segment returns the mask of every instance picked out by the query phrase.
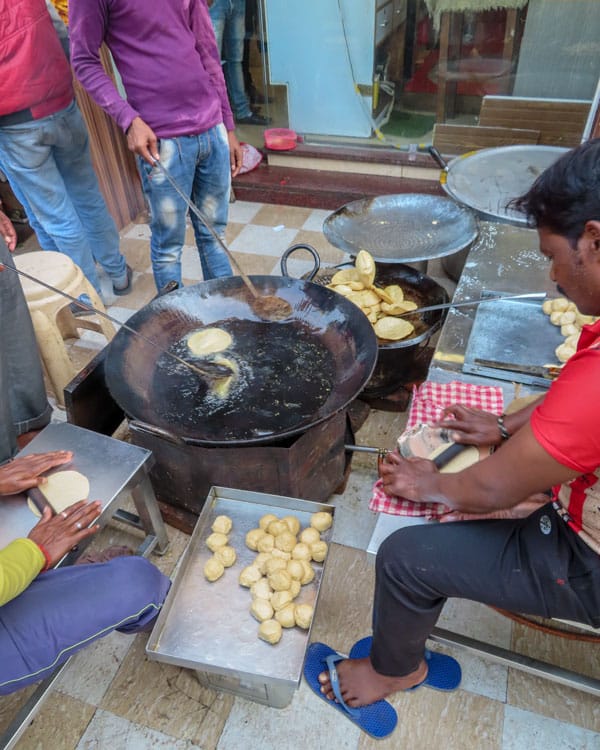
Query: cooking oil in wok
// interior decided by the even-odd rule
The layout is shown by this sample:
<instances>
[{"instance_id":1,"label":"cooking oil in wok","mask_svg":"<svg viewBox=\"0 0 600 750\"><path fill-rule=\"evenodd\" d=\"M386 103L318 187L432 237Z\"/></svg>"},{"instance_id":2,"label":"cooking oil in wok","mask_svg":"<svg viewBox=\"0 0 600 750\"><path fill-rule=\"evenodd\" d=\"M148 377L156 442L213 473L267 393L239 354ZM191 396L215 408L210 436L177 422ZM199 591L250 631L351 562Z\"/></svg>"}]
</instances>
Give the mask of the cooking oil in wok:
<instances>
[{"instance_id":1,"label":"cooking oil in wok","mask_svg":"<svg viewBox=\"0 0 600 750\"><path fill-rule=\"evenodd\" d=\"M279 434L309 425L322 415L320 411L331 393L336 374L334 357L316 333L299 321L275 324L251 321L229 320L217 323L232 336L232 346L219 354L234 361L239 369L224 397L192 371L166 356L161 357L155 370L153 392L162 395L155 411L177 431L177 427L193 430L201 440L245 440ZM183 336L170 350L192 363L194 359Z\"/></svg>"}]
</instances>

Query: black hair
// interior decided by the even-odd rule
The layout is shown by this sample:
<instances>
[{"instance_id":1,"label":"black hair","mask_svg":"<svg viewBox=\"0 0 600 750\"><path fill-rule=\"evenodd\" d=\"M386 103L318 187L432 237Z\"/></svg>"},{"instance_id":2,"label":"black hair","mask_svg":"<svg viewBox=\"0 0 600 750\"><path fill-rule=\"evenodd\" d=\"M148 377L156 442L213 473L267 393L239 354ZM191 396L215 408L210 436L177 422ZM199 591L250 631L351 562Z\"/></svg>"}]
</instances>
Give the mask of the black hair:
<instances>
[{"instance_id":1,"label":"black hair","mask_svg":"<svg viewBox=\"0 0 600 750\"><path fill-rule=\"evenodd\" d=\"M526 193L510 202L509 207L527 216L529 226L543 228L567 238L573 243L583 234L586 223L590 220L600 220L600 137L587 142L563 155L540 175Z\"/></svg>"}]
</instances>

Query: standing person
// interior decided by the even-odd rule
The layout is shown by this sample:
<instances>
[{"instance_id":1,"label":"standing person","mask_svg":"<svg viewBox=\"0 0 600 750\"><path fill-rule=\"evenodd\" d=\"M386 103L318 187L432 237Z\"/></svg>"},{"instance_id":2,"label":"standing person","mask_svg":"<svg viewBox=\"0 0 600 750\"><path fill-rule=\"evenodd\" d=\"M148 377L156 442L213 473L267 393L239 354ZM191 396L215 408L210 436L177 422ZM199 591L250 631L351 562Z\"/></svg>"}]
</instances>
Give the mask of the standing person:
<instances>
[{"instance_id":1,"label":"standing person","mask_svg":"<svg viewBox=\"0 0 600 750\"><path fill-rule=\"evenodd\" d=\"M224 65L225 78L236 122L242 124L265 126L270 123L270 119L262 116L251 109L249 96L246 90L243 66L244 50L244 44L246 33L246 0L213 0L209 4L209 11L222 61Z\"/></svg>"},{"instance_id":2,"label":"standing person","mask_svg":"<svg viewBox=\"0 0 600 750\"><path fill-rule=\"evenodd\" d=\"M165 0L159 4L141 0L70 0L69 14L72 61L76 76L95 101L126 131L129 148L139 155L143 186L151 205L151 259L156 286L159 291L172 280L181 286L181 253L185 239L187 206L154 163L158 159L211 223L219 235L223 236L227 222L231 180L240 170L243 155L237 139L214 34L205 0ZM205 280L230 275L232 271L226 254L193 213L191 217ZM127 100L123 99L102 66L98 51L104 41L109 46L127 93Z\"/></svg>"},{"instance_id":3,"label":"standing person","mask_svg":"<svg viewBox=\"0 0 600 750\"><path fill-rule=\"evenodd\" d=\"M441 474L428 459L404 459L395 452L381 468L385 492L417 501L442 502L457 512L484 515L512 508L533 493L552 487L551 501L524 518L466 521L404 528L385 539L377 554L372 641L363 642L351 652L358 658L342 659L336 667L340 694L350 708L369 705L394 692L438 681L424 646L448 597L460 597L516 612L600 626L600 401L596 395L600 375L600 320L583 327L576 351L543 397L518 412L501 417L455 405L439 425L448 429L454 442L479 445L494 444L499 448L484 460L457 474ZM538 230L541 253L550 265L549 274L561 293L575 303L581 315L600 316L600 138L568 152L539 176L529 191L513 203ZM333 700L336 676L314 663L309 679L314 690Z\"/></svg>"},{"instance_id":4,"label":"standing person","mask_svg":"<svg viewBox=\"0 0 600 750\"><path fill-rule=\"evenodd\" d=\"M53 241L43 249L62 251L78 265L99 294L101 290L95 264L99 262L112 281L114 294L121 295L130 292L132 273L119 249L118 232L101 195L90 157L87 132L74 98L71 71L44 0L0 0L0 16L4 24L0 50L0 167L7 177L16 196L33 218L34 229L38 223L44 230L40 242Z\"/></svg>"}]
</instances>

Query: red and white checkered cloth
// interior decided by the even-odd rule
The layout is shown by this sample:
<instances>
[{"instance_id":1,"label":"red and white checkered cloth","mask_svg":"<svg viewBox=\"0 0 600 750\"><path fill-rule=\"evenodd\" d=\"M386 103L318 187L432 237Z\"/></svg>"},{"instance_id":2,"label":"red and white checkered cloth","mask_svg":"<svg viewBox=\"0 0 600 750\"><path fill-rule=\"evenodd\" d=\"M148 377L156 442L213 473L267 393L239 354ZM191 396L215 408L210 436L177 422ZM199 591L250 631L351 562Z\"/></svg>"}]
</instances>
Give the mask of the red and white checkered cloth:
<instances>
[{"instance_id":1,"label":"red and white checkered cloth","mask_svg":"<svg viewBox=\"0 0 600 750\"><path fill-rule=\"evenodd\" d=\"M418 388L414 388L406 429L407 431L420 424L429 424L437 422L441 417L444 408L456 404L484 410L499 415L503 412L503 397L502 388L495 386L482 386L455 381L445 384L426 381ZM448 507L439 503L419 503L404 498L387 495L382 488L382 482L379 478L374 486L369 506L372 511L388 513L395 515L437 517L449 511Z\"/></svg>"}]
</instances>

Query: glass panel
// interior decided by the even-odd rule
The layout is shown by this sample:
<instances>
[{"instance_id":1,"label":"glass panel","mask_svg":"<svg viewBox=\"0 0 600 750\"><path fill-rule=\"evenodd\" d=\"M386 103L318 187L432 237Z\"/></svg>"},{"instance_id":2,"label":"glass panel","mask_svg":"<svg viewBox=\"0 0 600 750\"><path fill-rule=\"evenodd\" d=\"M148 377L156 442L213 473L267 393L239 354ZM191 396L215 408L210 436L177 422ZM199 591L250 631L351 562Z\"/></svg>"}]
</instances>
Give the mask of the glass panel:
<instances>
[{"instance_id":1,"label":"glass panel","mask_svg":"<svg viewBox=\"0 0 600 750\"><path fill-rule=\"evenodd\" d=\"M267 101L261 101L262 112L271 118L273 127L292 127L306 142L363 145L410 150L439 141L446 153L460 153L474 148L519 143L574 146L580 141L600 74L600 2L589 0L309 0L294 4L280 0L246 0L249 5L256 4L257 23L248 32L251 77ZM262 129L255 134L262 141Z\"/></svg>"}]
</instances>

